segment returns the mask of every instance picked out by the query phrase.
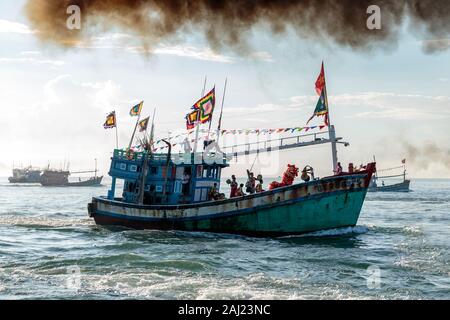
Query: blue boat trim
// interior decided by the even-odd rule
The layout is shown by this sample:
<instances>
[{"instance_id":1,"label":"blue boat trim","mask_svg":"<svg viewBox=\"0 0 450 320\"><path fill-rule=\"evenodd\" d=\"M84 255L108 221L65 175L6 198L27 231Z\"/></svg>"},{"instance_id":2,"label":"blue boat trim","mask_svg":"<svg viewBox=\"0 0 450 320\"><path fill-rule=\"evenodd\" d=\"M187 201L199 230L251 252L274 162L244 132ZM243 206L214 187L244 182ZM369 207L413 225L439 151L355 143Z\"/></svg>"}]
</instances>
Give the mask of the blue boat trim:
<instances>
[{"instance_id":1,"label":"blue boat trim","mask_svg":"<svg viewBox=\"0 0 450 320\"><path fill-rule=\"evenodd\" d=\"M284 206L306 201L327 197L330 197L348 193L366 192L367 188L355 188L350 190L340 190L326 193L322 193L313 195L309 195L299 198L287 200L273 204L268 204L255 207L236 210L227 212L205 215L191 217L169 218L143 217L125 215L102 211L96 209L95 214L106 216L110 216L122 219L141 221L179 221L192 221L225 217L244 214L277 206ZM115 201L117 203L109 203L112 201L109 200L94 198L102 202L114 205L116 204L121 207L125 206L125 204ZM141 209L146 209L159 210L153 207L149 208L148 206ZM130 206L136 208L139 206Z\"/></svg>"},{"instance_id":2,"label":"blue boat trim","mask_svg":"<svg viewBox=\"0 0 450 320\"><path fill-rule=\"evenodd\" d=\"M245 200L268 195L272 195L277 193L281 193L285 191L296 189L300 187L305 187L319 185L326 181L343 179L362 178L367 176L367 172L362 174L348 174L336 176L326 177L319 180L316 180L304 183L296 184L271 190L267 190L261 193L246 195L245 197L235 198L231 198L223 200L189 204L169 205L142 205L124 202L119 200L113 200L106 197L94 197L96 200L113 205L117 205L122 207L142 209L163 210L176 210L189 209L201 207L215 206L223 204L234 202L245 199Z\"/></svg>"}]
</instances>

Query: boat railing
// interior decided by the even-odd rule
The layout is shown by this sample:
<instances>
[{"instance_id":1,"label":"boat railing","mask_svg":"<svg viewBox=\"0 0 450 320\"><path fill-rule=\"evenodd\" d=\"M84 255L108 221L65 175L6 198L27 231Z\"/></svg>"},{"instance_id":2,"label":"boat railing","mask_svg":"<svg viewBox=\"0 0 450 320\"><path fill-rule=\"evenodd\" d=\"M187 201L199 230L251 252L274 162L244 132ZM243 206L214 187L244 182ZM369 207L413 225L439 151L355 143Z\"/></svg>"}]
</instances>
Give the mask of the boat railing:
<instances>
[{"instance_id":1,"label":"boat railing","mask_svg":"<svg viewBox=\"0 0 450 320\"><path fill-rule=\"evenodd\" d=\"M277 150L294 148L302 146L321 144L331 142L329 139L329 131L319 132L293 136L267 140L251 142L229 146L225 146L222 148L224 152L230 155L242 155L262 152L267 151L273 151ZM340 140L343 138L336 138L336 140Z\"/></svg>"}]
</instances>

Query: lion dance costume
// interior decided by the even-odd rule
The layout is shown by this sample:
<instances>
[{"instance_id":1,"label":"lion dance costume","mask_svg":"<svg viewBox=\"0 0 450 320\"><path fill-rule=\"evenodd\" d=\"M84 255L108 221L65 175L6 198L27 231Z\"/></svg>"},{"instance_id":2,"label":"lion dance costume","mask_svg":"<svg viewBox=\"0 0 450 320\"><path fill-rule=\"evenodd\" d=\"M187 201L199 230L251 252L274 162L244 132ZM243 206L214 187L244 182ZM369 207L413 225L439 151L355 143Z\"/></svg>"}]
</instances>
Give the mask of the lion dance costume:
<instances>
[{"instance_id":1,"label":"lion dance costume","mask_svg":"<svg viewBox=\"0 0 450 320\"><path fill-rule=\"evenodd\" d=\"M269 190L286 186L288 186L292 185L294 180L298 175L299 169L294 165L292 165L288 164L288 169L284 172L282 182L280 183L276 181L273 181L269 186Z\"/></svg>"}]
</instances>

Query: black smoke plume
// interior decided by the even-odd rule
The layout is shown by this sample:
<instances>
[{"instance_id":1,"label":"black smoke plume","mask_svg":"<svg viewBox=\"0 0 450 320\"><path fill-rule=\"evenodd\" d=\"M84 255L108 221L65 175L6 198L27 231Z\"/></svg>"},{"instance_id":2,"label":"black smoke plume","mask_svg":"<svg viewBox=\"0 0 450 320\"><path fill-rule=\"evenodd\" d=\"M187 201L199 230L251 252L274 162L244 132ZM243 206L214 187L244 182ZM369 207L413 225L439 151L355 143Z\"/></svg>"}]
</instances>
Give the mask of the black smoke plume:
<instances>
[{"instance_id":1,"label":"black smoke plume","mask_svg":"<svg viewBox=\"0 0 450 320\"><path fill-rule=\"evenodd\" d=\"M262 0L28 0L25 7L26 13L39 38L44 41L70 47L87 40L90 36L99 32L120 29L138 36L144 46L150 49L167 39L174 38L181 34L198 32L204 35L213 49L231 48L239 51L246 47L254 27L265 26L274 34L282 34L289 29L299 35L299 39L307 38L323 42L331 42L340 46L360 50L370 50L380 47L388 47L396 43L400 27L408 20L410 32L425 40L437 40L433 42L425 42L425 52L439 51L450 47L448 40L450 33L450 1L446 0L283 0L276 1ZM67 7L74 4L81 8L82 29L78 30L70 30L66 27ZM368 15L366 10L371 5L377 5L381 8L382 28L378 30L369 30L366 25Z\"/></svg>"}]
</instances>

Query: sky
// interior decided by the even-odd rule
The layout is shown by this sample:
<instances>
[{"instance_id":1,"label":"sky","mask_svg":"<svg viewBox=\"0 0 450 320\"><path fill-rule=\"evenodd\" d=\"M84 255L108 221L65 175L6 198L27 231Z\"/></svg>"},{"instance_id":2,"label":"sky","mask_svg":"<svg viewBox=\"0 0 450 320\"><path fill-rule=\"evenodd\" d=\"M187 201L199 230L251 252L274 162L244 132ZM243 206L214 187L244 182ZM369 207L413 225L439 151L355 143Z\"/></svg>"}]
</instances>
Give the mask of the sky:
<instances>
[{"instance_id":1,"label":"sky","mask_svg":"<svg viewBox=\"0 0 450 320\"><path fill-rule=\"evenodd\" d=\"M324 60L331 120L339 136L351 144L347 147L339 145L338 156L344 166L350 162L358 164L369 162L376 156L378 169L399 166L402 159L407 159L408 174L414 178L450 178L450 50L432 54L423 53L422 41L427 40L404 30L395 46L364 52L355 52L349 49L303 39L293 33L271 36L263 28L252 31L251 50L244 56L232 51L214 52L204 40L194 34L186 34L179 39L158 44L151 55L143 55L133 43L133 36L122 30L96 33L89 44L73 49L62 49L39 42L23 11L24 1L1 1L0 6L0 145L0 176L9 176L13 165L51 166L58 168L69 162L72 171L92 169L96 158L103 175L108 172L112 150L115 146L115 131L102 129L107 113L115 109L118 119L119 145L127 147L136 119L128 116L129 108L144 99L143 116L150 115L156 107L156 137L162 138L185 131L185 115L200 96L207 75L207 91L216 85L218 105L221 100L225 78L228 78L222 129L255 129L305 126L317 102L314 84ZM331 153L329 144L286 151L256 159L255 171L270 176L280 176L288 163L313 166L321 176L331 174ZM226 174L242 175L255 159L251 156L246 162L228 169ZM317 118L311 124L322 124L323 119ZM218 126L215 116L212 127Z\"/></svg>"}]
</instances>

